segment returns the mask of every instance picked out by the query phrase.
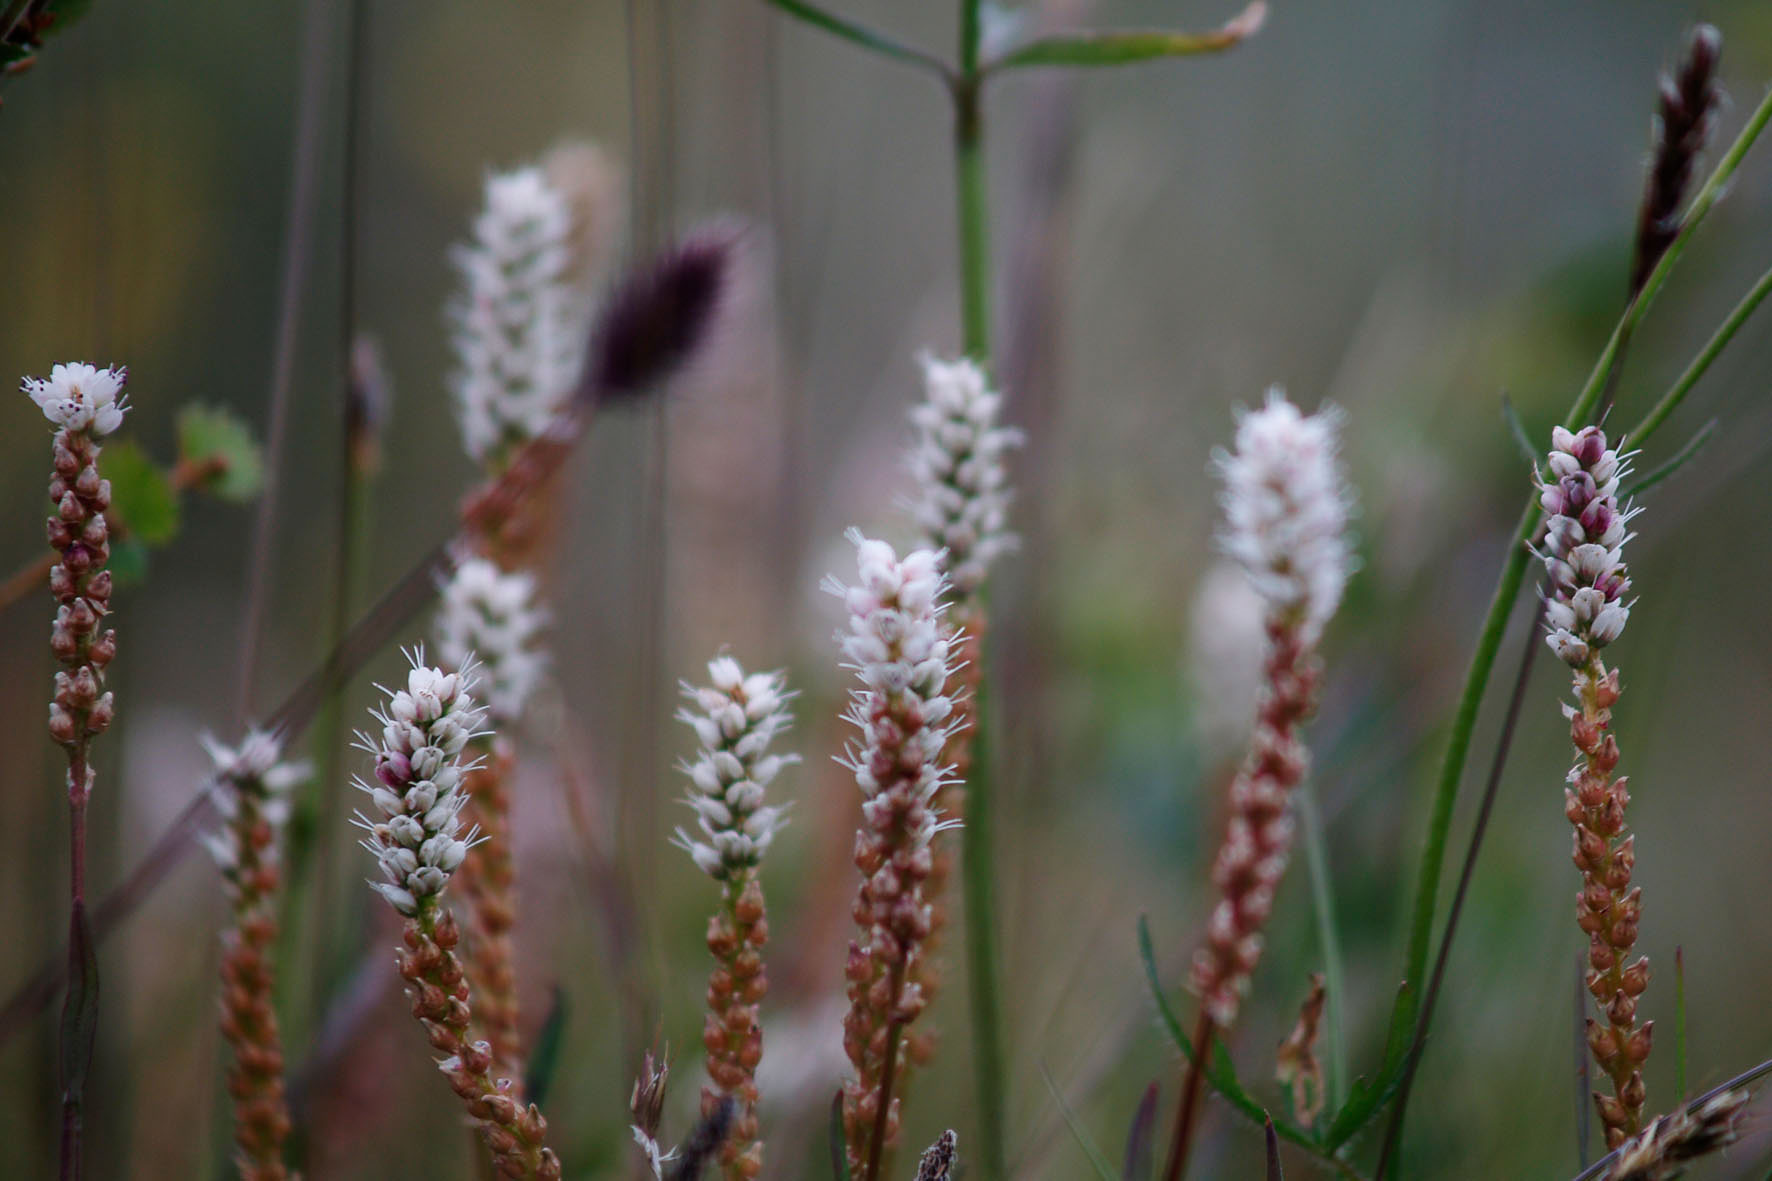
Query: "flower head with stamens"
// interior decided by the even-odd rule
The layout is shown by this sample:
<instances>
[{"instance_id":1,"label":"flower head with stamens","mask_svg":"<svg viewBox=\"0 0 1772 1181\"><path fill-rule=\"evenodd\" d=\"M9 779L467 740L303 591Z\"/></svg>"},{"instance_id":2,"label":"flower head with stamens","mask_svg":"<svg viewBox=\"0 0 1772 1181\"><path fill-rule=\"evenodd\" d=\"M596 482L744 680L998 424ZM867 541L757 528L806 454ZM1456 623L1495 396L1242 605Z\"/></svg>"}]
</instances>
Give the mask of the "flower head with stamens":
<instances>
[{"instance_id":1,"label":"flower head with stamens","mask_svg":"<svg viewBox=\"0 0 1772 1181\"><path fill-rule=\"evenodd\" d=\"M1551 585L1546 600L1547 644L1571 667L1582 668L1598 651L1618 638L1628 620L1630 580L1621 551L1631 536L1626 529L1639 510L1618 504L1619 481L1629 473L1630 456L1608 446L1606 435L1599 427L1589 426L1576 433L1556 427L1546 469L1537 473L1541 505L1548 516L1540 554Z\"/></svg>"},{"instance_id":2,"label":"flower head with stamens","mask_svg":"<svg viewBox=\"0 0 1772 1181\"><path fill-rule=\"evenodd\" d=\"M1006 525L1011 496L1004 462L1006 452L1022 443L1021 431L999 425L1002 396L991 390L983 371L971 360L942 361L927 353L920 358L927 397L909 413L916 435L908 463L917 488L911 507L929 548L946 551L945 570L957 599L972 595L982 584L992 561L1015 548L1018 540Z\"/></svg>"},{"instance_id":3,"label":"flower head with stamens","mask_svg":"<svg viewBox=\"0 0 1772 1181\"><path fill-rule=\"evenodd\" d=\"M477 689L484 693L491 718L500 725L515 722L547 669L547 655L539 640L548 620L547 613L536 605L536 581L529 572L504 573L490 560L476 557L464 560L441 586L441 605L436 618L437 654L445 666L458 669L475 660L478 666Z\"/></svg>"},{"instance_id":4,"label":"flower head with stamens","mask_svg":"<svg viewBox=\"0 0 1772 1181\"><path fill-rule=\"evenodd\" d=\"M389 692L386 707L371 713L383 727L378 739L359 731L358 746L375 756L374 783L357 780L355 785L372 799L377 820L358 813L357 824L369 834L361 844L376 857L386 880L370 884L404 915L417 915L426 899L439 895L465 856L475 834L460 835L459 813L467 798L462 790L464 752L485 721L486 713L472 695L476 674L472 664L453 674L424 664L422 649L408 654L411 665L405 689Z\"/></svg>"},{"instance_id":5,"label":"flower head with stamens","mask_svg":"<svg viewBox=\"0 0 1772 1181\"><path fill-rule=\"evenodd\" d=\"M578 381L588 339L588 300L575 278L572 205L538 167L526 167L486 178L484 208L474 223L472 241L457 248L453 255L464 285L451 313L457 367L450 381L467 452L482 462L497 462L506 449L541 434Z\"/></svg>"},{"instance_id":6,"label":"flower head with stamens","mask_svg":"<svg viewBox=\"0 0 1772 1181\"><path fill-rule=\"evenodd\" d=\"M1340 411L1329 407L1307 417L1275 386L1261 409L1240 414L1233 453L1218 451L1214 464L1226 487L1222 497L1226 520L1220 540L1225 552L1242 564L1278 620L1299 626L1301 640L1312 645L1338 606L1353 563L1346 530L1353 501L1337 459Z\"/></svg>"},{"instance_id":7,"label":"flower head with stamens","mask_svg":"<svg viewBox=\"0 0 1772 1181\"><path fill-rule=\"evenodd\" d=\"M688 852L699 868L719 881L757 864L784 822L781 807L764 805L766 789L784 767L798 761L798 755L768 753L772 741L791 724L786 704L791 696L780 672L746 674L737 660L723 654L708 664L709 686L682 685L683 696L694 704L679 711L677 717L695 730L701 749L695 761L682 765L693 786L687 802L695 811L703 839L694 839L679 827L673 842Z\"/></svg>"},{"instance_id":8,"label":"flower head with stamens","mask_svg":"<svg viewBox=\"0 0 1772 1181\"><path fill-rule=\"evenodd\" d=\"M123 393L128 371L121 367L97 368L85 363L64 363L53 366L50 378L25 378L20 387L38 406L50 422L69 431L88 432L96 438L110 434L119 427L129 406Z\"/></svg>"}]
</instances>

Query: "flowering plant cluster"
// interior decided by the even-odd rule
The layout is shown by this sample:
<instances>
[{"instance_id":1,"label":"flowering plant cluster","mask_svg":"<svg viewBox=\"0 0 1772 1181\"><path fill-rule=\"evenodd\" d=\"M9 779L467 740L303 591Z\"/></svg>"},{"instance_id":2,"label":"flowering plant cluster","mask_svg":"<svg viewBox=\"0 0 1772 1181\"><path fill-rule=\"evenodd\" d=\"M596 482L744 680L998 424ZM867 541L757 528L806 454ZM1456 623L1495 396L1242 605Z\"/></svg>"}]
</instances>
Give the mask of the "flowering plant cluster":
<instances>
[{"instance_id":1,"label":"flowering plant cluster","mask_svg":"<svg viewBox=\"0 0 1772 1181\"><path fill-rule=\"evenodd\" d=\"M1553 429L1553 446L1539 475L1541 505L1547 517L1540 554L1550 583L1546 607L1547 643L1563 662L1579 669L1620 635L1629 617L1630 605L1625 599L1631 584L1622 554L1629 537L1627 526L1640 510L1619 507L1619 481L1629 473L1629 453L1621 456L1598 426L1589 426L1573 434L1560 426Z\"/></svg>"}]
</instances>

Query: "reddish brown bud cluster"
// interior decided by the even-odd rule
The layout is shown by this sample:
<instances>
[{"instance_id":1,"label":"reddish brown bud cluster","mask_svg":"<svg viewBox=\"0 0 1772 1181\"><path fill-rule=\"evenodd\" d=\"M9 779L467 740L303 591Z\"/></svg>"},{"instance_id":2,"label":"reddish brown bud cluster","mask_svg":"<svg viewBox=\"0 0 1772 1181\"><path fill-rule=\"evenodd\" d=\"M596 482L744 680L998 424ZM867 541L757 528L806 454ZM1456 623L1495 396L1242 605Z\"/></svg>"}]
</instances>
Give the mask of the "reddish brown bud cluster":
<instances>
[{"instance_id":1,"label":"reddish brown bud cluster","mask_svg":"<svg viewBox=\"0 0 1772 1181\"><path fill-rule=\"evenodd\" d=\"M1323 1108L1325 1097L1323 1065L1316 1053L1326 1001L1325 979L1322 973L1311 973L1310 988L1293 1031L1281 1044L1276 1054L1276 1080L1291 1091L1295 1118L1301 1125L1312 1126Z\"/></svg>"},{"instance_id":2,"label":"reddish brown bud cluster","mask_svg":"<svg viewBox=\"0 0 1772 1181\"><path fill-rule=\"evenodd\" d=\"M1212 1022L1223 1030L1233 1023L1262 949L1262 932L1289 856L1295 826L1290 815L1290 793L1304 778L1308 755L1297 735L1297 727L1312 711L1318 675L1317 663L1294 626L1270 622L1264 681L1247 759L1231 785L1227 829L1213 866L1213 881L1221 896L1208 921L1205 944L1196 952L1191 979Z\"/></svg>"},{"instance_id":3,"label":"reddish brown bud cluster","mask_svg":"<svg viewBox=\"0 0 1772 1181\"><path fill-rule=\"evenodd\" d=\"M274 981L273 955L277 939L276 894L280 883L275 851L276 830L263 814L261 798L241 791L235 795L231 819L233 859L224 869L234 911L234 925L223 937L220 1029L234 1055L226 1083L234 1105L236 1163L242 1181L282 1181L292 1175L283 1165L282 1148L290 1128L283 1079L284 1061L273 1002Z\"/></svg>"},{"instance_id":4,"label":"reddish brown bud cluster","mask_svg":"<svg viewBox=\"0 0 1772 1181\"><path fill-rule=\"evenodd\" d=\"M1618 672L1604 670L1597 658L1578 674L1575 685L1581 711L1570 709L1571 737L1580 755L1565 792L1566 814L1574 827L1573 860L1584 881L1576 900L1577 923L1589 939L1587 985L1606 1021L1587 1020L1587 1040L1597 1062L1614 1082L1614 1095L1594 1095L1610 1148L1618 1146L1639 1131L1646 1094L1641 1067L1651 1051L1653 1022L1636 1025L1637 999L1650 980L1647 958L1626 962L1636 941L1641 911L1640 888L1631 887L1635 838L1625 834L1625 813L1629 800L1626 777L1611 778L1620 754L1610 728L1611 709L1620 695Z\"/></svg>"},{"instance_id":5,"label":"reddish brown bud cluster","mask_svg":"<svg viewBox=\"0 0 1772 1181\"><path fill-rule=\"evenodd\" d=\"M514 869L511 842L508 781L514 766L515 754L506 740L494 738L485 764L468 775L463 786L469 800L462 810L462 823L470 829L477 828L481 836L453 875L452 884L464 899L469 917L463 962L474 996L476 1025L491 1046L496 1076L520 1080L523 1072L514 961L510 933L515 917Z\"/></svg>"},{"instance_id":6,"label":"reddish brown bud cluster","mask_svg":"<svg viewBox=\"0 0 1772 1181\"><path fill-rule=\"evenodd\" d=\"M763 1053L759 1006L767 991L767 977L761 953L768 936L765 899L754 868L737 874L722 882L723 906L710 920L706 943L717 964L709 978L703 1040L707 1055L707 1072L714 1086L702 1088L702 1116L712 1117L725 1096L731 1096L737 1106L718 1158L728 1181L750 1181L760 1175L763 1146L758 1137L756 1069Z\"/></svg>"},{"instance_id":7,"label":"reddish brown bud cluster","mask_svg":"<svg viewBox=\"0 0 1772 1181\"><path fill-rule=\"evenodd\" d=\"M545 1145L547 1124L538 1108L513 1096L510 1080L492 1080L493 1053L486 1041L471 1041L470 989L454 951L461 934L450 912L440 909L434 898L428 898L417 917L407 920L403 948L397 959L398 973L408 982L414 1016L421 1021L433 1049L447 1057L438 1065L478 1126L500 1177L555 1181L562 1176L559 1159Z\"/></svg>"},{"instance_id":8,"label":"reddish brown bud cluster","mask_svg":"<svg viewBox=\"0 0 1772 1181\"><path fill-rule=\"evenodd\" d=\"M47 537L60 556L49 572L49 588L59 604L50 639L51 652L66 668L56 675L56 690L50 709L49 729L53 738L69 750L71 762L70 794L85 797L89 776L84 767L84 750L89 738L107 729L113 718L113 698L104 688L104 670L116 653L115 631L98 632L100 623L109 612L113 578L104 568L109 556L109 527L105 515L111 500L110 482L100 477L97 465L100 448L89 432L62 430L53 439L53 472L47 489L57 508L47 521Z\"/></svg>"},{"instance_id":9,"label":"reddish brown bud cluster","mask_svg":"<svg viewBox=\"0 0 1772 1181\"><path fill-rule=\"evenodd\" d=\"M855 923L865 933L866 943L851 941L845 968L846 990L851 1006L844 1020L844 1047L858 1074L843 1089L843 1117L852 1175L863 1175L870 1146L879 1128L887 1146L897 1140L899 1100L895 1095L883 1099L898 1062L897 1039L925 1008L925 994L913 978L933 922L922 890L934 864L928 834L934 825L921 758L908 745L895 752L885 743L871 752L878 757L869 769L881 787L866 806L867 822L858 830L853 859L864 877L851 911ZM887 736L902 732L880 694L878 716L866 719Z\"/></svg>"}]
</instances>

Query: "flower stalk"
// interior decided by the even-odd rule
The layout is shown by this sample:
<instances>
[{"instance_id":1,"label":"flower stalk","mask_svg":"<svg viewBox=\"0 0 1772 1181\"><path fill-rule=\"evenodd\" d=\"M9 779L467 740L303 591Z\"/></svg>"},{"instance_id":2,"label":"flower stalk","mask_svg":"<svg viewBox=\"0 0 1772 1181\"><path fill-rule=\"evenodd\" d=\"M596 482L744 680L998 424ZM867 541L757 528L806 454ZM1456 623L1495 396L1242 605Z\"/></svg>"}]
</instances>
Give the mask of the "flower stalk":
<instances>
[{"instance_id":1,"label":"flower stalk","mask_svg":"<svg viewBox=\"0 0 1772 1181\"><path fill-rule=\"evenodd\" d=\"M222 938L221 1029L235 1056L226 1081L233 1104L236 1167L243 1181L283 1181L292 1175L283 1163L283 1146L291 1126L284 1088L284 1058L274 1003L274 962L278 936L278 901L281 884L280 848L289 810L288 791L306 776L307 768L282 762L280 741L267 732L251 731L236 750L205 741L217 773L211 793L225 824L210 845L226 884L233 922Z\"/></svg>"},{"instance_id":2,"label":"flower stalk","mask_svg":"<svg viewBox=\"0 0 1772 1181\"><path fill-rule=\"evenodd\" d=\"M445 1056L438 1065L476 1125L501 1177L551 1180L561 1177L560 1161L546 1145L546 1121L534 1104L524 1104L514 1079L494 1076L491 1044L475 1038L470 985L455 951L461 935L452 913L441 905L441 895L478 835L462 829L466 774L476 768L463 757L486 719L486 710L473 698L474 668L452 673L424 665L422 652L413 652L406 688L389 693L386 707L372 714L382 727L378 737L359 734L359 745L374 756L374 782L357 781L357 786L370 797L377 819L359 814L357 822L367 835L362 843L375 857L384 877L370 885L407 920L396 968L409 986L413 1013L425 1030L432 1048Z\"/></svg>"},{"instance_id":3,"label":"flower stalk","mask_svg":"<svg viewBox=\"0 0 1772 1181\"><path fill-rule=\"evenodd\" d=\"M1219 894L1192 965L1191 983L1201 999L1200 1018L1165 1174L1170 1181L1183 1176L1200 1085L1200 1060L1211 1054L1210 1036L1233 1026L1263 949L1263 932L1290 854L1295 829L1291 797L1305 777L1309 757L1297 731L1313 710L1321 670L1316 651L1324 626L1338 608L1352 562L1346 526L1352 500L1336 455L1340 414L1332 408L1306 417L1275 388L1262 409L1240 416L1234 453L1220 452L1214 460L1225 485L1223 549L1241 564L1265 604L1266 652L1248 753L1230 788L1228 826L1213 863L1212 880Z\"/></svg>"},{"instance_id":4,"label":"flower stalk","mask_svg":"<svg viewBox=\"0 0 1772 1181\"><path fill-rule=\"evenodd\" d=\"M931 802L947 775L939 759L951 733L953 702L946 690L952 651L941 621L944 581L935 552L921 549L900 559L890 546L851 530L860 572L854 586L828 579L826 588L844 599L850 626L838 635L842 653L860 681L845 716L861 733L844 758L864 796L863 823L856 837L855 862L863 877L852 912L861 933L851 944L845 971L850 1008L844 1022L844 1047L857 1073L842 1091L842 1117L851 1174L861 1181L877 1181L885 1148L896 1138L898 1106L893 1090L903 1034L925 1008L924 994L912 976L930 929L930 912L922 890L933 863L930 843L940 824Z\"/></svg>"},{"instance_id":5,"label":"flower stalk","mask_svg":"<svg viewBox=\"0 0 1772 1181\"><path fill-rule=\"evenodd\" d=\"M768 753L774 738L789 726L788 693L781 673L747 674L735 659L722 655L708 664L709 686L683 685L683 695L693 704L677 716L695 730L702 750L694 762L682 765L693 786L687 804L696 811L702 840L678 829L675 840L701 869L721 885L721 902L707 929L707 946L716 963L709 979L703 1038L711 1087L702 1088L702 1116L711 1119L726 1102L732 1104L731 1123L717 1157L727 1181L754 1181L762 1172L763 1145L759 1135L757 1072L763 1050L759 1007L769 987L762 955L768 936L767 912L758 866L783 822L780 807L764 804L766 789L796 755Z\"/></svg>"},{"instance_id":6,"label":"flower stalk","mask_svg":"<svg viewBox=\"0 0 1772 1181\"><path fill-rule=\"evenodd\" d=\"M105 670L117 652L115 631L98 629L110 610L112 578L108 570L110 483L99 474L100 440L121 425L127 406L123 391L128 376L124 370L72 363L55 365L48 379L24 379L22 389L57 428L52 444L53 469L47 491L56 511L47 520L47 536L58 557L49 572L49 588L58 605L49 646L60 665L49 710L49 734L65 750L70 821L70 868L69 987L64 1002L61 1037L62 1109L61 1174L64 1181L82 1176L85 1075L89 1067L96 1028L98 981L85 908L86 812L95 777L88 758L91 739L108 728L114 717L114 697L105 687Z\"/></svg>"},{"instance_id":7,"label":"flower stalk","mask_svg":"<svg viewBox=\"0 0 1772 1181\"><path fill-rule=\"evenodd\" d=\"M1632 887L1634 836L1626 834L1627 778L1613 776L1621 754L1611 730L1611 710L1621 693L1618 670L1606 668L1601 651L1619 637L1629 619L1631 582L1622 554L1634 510L1620 507L1617 488L1629 469L1629 457L1608 446L1604 430L1591 426L1574 433L1556 428L1546 471L1539 473L1541 506L1548 516L1540 555L1549 578L1545 609L1548 646L1573 670L1576 705L1564 705L1577 755L1565 792L1565 814L1574 827L1573 859L1584 883L1577 897L1577 922L1589 941L1586 984L1606 1021L1587 1018L1586 1039L1597 1063L1613 1083L1612 1095L1594 1095L1609 1147L1616 1148L1641 1130L1646 1091L1641 1069L1651 1050L1653 1022L1636 1024L1638 999L1650 980L1647 958L1628 962L1636 941L1641 912L1641 889Z\"/></svg>"}]
</instances>

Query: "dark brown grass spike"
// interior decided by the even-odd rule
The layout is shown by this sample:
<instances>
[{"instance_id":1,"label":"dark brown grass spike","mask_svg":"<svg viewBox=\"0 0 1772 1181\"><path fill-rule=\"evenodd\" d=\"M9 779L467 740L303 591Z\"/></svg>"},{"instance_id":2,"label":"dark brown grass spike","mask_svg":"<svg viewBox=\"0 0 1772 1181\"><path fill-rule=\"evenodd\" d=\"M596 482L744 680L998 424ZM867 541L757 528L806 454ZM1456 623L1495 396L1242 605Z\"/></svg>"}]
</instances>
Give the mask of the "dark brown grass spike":
<instances>
[{"instance_id":1,"label":"dark brown grass spike","mask_svg":"<svg viewBox=\"0 0 1772 1181\"><path fill-rule=\"evenodd\" d=\"M1651 161L1639 217L1630 289L1634 297L1679 231L1683 208L1699 158L1711 133L1722 94L1716 75L1722 47L1721 35L1715 27L1701 23L1693 27L1675 72L1660 79Z\"/></svg>"},{"instance_id":2,"label":"dark brown grass spike","mask_svg":"<svg viewBox=\"0 0 1772 1181\"><path fill-rule=\"evenodd\" d=\"M734 230L714 227L693 233L643 267L637 268L608 294L593 330L590 353L580 397L581 401L595 406L628 401L645 394L678 372L701 350L709 337L729 282L737 242Z\"/></svg>"}]
</instances>

